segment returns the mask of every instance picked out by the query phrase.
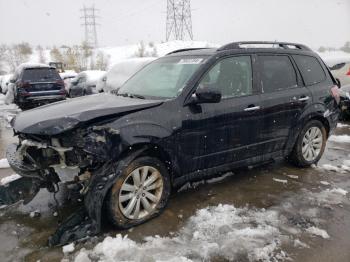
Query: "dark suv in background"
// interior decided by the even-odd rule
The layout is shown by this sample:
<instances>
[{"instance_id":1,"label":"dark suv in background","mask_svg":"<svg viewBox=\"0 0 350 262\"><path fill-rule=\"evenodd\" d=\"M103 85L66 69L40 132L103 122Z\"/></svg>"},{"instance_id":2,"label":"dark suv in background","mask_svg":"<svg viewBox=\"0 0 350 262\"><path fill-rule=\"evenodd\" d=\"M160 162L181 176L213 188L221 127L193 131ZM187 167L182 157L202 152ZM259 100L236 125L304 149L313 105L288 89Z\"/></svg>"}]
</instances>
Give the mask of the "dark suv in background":
<instances>
[{"instance_id":1,"label":"dark suv in background","mask_svg":"<svg viewBox=\"0 0 350 262\"><path fill-rule=\"evenodd\" d=\"M66 99L66 93L63 80L61 78L55 67L51 67L47 65L35 64L22 64L17 68L11 81L14 85L14 102L22 109L27 109L36 107L41 105Z\"/></svg>"},{"instance_id":2,"label":"dark suv in background","mask_svg":"<svg viewBox=\"0 0 350 262\"><path fill-rule=\"evenodd\" d=\"M168 201L171 189L178 187L189 181L199 180L228 171L237 167L261 164L285 158L301 168L317 163L323 154L327 140L338 121L340 98L335 80L319 56L304 45L289 43L244 42L228 44L218 49L192 49L175 51L147 65L126 82L117 92L84 97L20 113L12 122L15 133L19 138L19 144L8 147L7 157L12 168L26 179L27 188L32 188L31 192L37 192L37 187L46 187L53 192L57 192L58 184L62 179L53 168L59 166L79 169L80 173L69 182L75 184L84 200L84 208L70 217L60 227L50 240L51 245L60 244L78 238L98 233L101 229L102 207L106 209L106 217L118 228L128 228L142 223L160 214ZM13 197L3 205L25 196L8 195Z\"/></svg>"}]
</instances>

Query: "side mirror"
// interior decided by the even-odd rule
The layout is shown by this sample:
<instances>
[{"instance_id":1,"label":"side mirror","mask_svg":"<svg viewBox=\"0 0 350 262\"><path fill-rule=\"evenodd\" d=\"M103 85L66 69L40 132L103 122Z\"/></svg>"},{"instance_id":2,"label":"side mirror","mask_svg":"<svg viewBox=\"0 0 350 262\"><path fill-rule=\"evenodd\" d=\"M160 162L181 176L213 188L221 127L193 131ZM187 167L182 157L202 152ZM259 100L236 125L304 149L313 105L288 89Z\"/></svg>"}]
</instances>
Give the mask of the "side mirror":
<instances>
[{"instance_id":1,"label":"side mirror","mask_svg":"<svg viewBox=\"0 0 350 262\"><path fill-rule=\"evenodd\" d=\"M341 83L339 79L337 78L336 77L336 81L338 88L341 88Z\"/></svg>"},{"instance_id":2,"label":"side mirror","mask_svg":"<svg viewBox=\"0 0 350 262\"><path fill-rule=\"evenodd\" d=\"M9 82L14 84L16 82L15 79L10 79Z\"/></svg>"},{"instance_id":3,"label":"side mirror","mask_svg":"<svg viewBox=\"0 0 350 262\"><path fill-rule=\"evenodd\" d=\"M71 83L73 85L77 85L78 84L78 80L72 80Z\"/></svg>"},{"instance_id":4,"label":"side mirror","mask_svg":"<svg viewBox=\"0 0 350 262\"><path fill-rule=\"evenodd\" d=\"M218 89L206 86L199 86L199 87L193 95L192 98L192 103L198 104L205 103L219 103L221 100L222 95L220 91Z\"/></svg>"}]
</instances>

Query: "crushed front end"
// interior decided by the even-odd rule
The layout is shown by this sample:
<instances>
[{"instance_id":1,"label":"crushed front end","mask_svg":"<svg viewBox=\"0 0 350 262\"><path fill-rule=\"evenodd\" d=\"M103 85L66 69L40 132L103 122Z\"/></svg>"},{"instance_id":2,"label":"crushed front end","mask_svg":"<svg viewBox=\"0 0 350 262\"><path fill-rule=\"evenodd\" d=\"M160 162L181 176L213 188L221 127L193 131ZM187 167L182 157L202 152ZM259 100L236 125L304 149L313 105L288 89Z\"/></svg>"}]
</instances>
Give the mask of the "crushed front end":
<instances>
[{"instance_id":1,"label":"crushed front end","mask_svg":"<svg viewBox=\"0 0 350 262\"><path fill-rule=\"evenodd\" d=\"M56 193L59 189L59 183L67 183L74 189L76 197L80 199L84 199L84 206L62 223L50 240L50 245L58 245L90 235L98 233L100 230L101 217L98 210L102 210L103 199L107 192L102 190L104 188L103 183L108 182L108 177L110 177L111 161L117 158L122 145L120 138L119 131L102 125L72 130L68 132L54 136L36 135L21 133L15 133L18 137L20 143L9 145L7 152L7 158L10 165L16 173L22 176L21 181L15 181L19 185L24 185L21 187L12 186L0 187L0 204L9 205L21 200L28 202L36 195L40 188L47 188L48 192ZM67 179L62 177L56 172L57 168L67 168L76 170L76 175ZM23 187L29 187L28 193L25 195L17 193L23 191ZM90 193L101 200L97 202L95 199L88 196ZM99 197L97 190L103 191L103 194Z\"/></svg>"}]
</instances>

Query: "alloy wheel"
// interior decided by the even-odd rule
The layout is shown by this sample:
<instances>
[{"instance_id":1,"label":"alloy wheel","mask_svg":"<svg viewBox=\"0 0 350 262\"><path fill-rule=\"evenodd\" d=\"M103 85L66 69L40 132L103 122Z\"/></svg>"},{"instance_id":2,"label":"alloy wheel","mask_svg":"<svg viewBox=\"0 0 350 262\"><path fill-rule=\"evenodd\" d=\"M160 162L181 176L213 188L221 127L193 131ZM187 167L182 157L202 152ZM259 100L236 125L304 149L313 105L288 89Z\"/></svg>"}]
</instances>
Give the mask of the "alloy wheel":
<instances>
[{"instance_id":1,"label":"alloy wheel","mask_svg":"<svg viewBox=\"0 0 350 262\"><path fill-rule=\"evenodd\" d=\"M323 135L321 129L318 127L314 126L310 128L309 128L305 134L302 141L302 154L305 160L310 162L315 160L319 155L321 151L322 147L323 139Z\"/></svg>"},{"instance_id":2,"label":"alloy wheel","mask_svg":"<svg viewBox=\"0 0 350 262\"><path fill-rule=\"evenodd\" d=\"M162 196L163 188L163 178L159 171L155 168L150 166L142 166L132 171L127 177L124 181L121 187L119 194L119 199L118 201L119 207L122 213L126 218L134 220L135 219L140 219L146 217L154 211Z\"/></svg>"}]
</instances>

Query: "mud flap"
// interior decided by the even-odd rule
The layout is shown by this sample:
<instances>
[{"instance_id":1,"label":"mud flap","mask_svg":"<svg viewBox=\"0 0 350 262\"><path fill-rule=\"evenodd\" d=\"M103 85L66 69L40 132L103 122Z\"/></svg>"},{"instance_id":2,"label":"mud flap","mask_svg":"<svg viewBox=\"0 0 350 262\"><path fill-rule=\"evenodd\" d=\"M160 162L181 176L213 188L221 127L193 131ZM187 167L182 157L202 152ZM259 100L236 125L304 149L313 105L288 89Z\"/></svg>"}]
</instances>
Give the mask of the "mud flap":
<instances>
[{"instance_id":1,"label":"mud flap","mask_svg":"<svg viewBox=\"0 0 350 262\"><path fill-rule=\"evenodd\" d=\"M63 245L76 240L92 236L101 232L101 219L104 200L109 190L114 184L116 179L127 166L139 155L145 150L141 149L116 163L107 163L100 168L93 172L88 192L85 197L84 202L84 206L65 220L59 227L54 234L49 238L49 246L56 246Z\"/></svg>"},{"instance_id":2,"label":"mud flap","mask_svg":"<svg viewBox=\"0 0 350 262\"><path fill-rule=\"evenodd\" d=\"M6 206L14 204L19 201L23 200L25 204L31 201L36 195L39 192L40 188L40 182L36 179L24 177L22 177L18 179L8 183L8 184L0 186L0 206Z\"/></svg>"}]
</instances>

